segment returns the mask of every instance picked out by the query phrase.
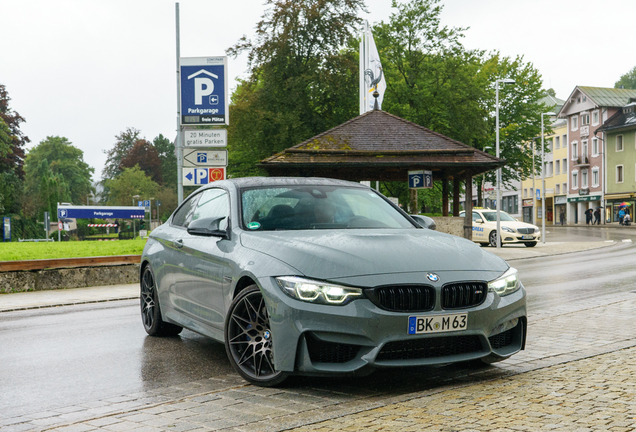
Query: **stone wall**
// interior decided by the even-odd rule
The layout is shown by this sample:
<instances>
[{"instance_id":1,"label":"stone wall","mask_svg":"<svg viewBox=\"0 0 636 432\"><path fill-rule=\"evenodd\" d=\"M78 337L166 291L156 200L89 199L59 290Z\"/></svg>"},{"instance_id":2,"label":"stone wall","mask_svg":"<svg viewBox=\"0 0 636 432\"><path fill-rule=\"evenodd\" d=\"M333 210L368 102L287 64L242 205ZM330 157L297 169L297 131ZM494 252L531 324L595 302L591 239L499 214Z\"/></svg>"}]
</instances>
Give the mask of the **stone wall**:
<instances>
[{"instance_id":1,"label":"stone wall","mask_svg":"<svg viewBox=\"0 0 636 432\"><path fill-rule=\"evenodd\" d=\"M446 217L437 216L433 218L436 224L436 231L442 232L454 235L461 237L464 237L464 217L454 217L450 216Z\"/></svg>"},{"instance_id":2,"label":"stone wall","mask_svg":"<svg viewBox=\"0 0 636 432\"><path fill-rule=\"evenodd\" d=\"M74 288L135 283L139 281L139 264L129 264L125 265L101 266L57 269L33 270L0 272L0 293L8 293L67 288Z\"/></svg>"}]
</instances>

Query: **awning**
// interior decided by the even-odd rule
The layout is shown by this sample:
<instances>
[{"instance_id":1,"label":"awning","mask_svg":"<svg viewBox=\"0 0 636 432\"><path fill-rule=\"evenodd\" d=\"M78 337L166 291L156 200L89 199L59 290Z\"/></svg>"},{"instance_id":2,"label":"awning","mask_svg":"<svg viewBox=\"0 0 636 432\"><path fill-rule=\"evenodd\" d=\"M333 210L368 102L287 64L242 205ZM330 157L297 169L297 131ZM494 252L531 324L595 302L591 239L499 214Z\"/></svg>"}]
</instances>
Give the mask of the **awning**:
<instances>
[{"instance_id":1,"label":"awning","mask_svg":"<svg viewBox=\"0 0 636 432\"><path fill-rule=\"evenodd\" d=\"M621 194L606 194L605 197L606 200L613 200L617 199L621 200L624 199L633 198L635 194L636 193L623 193Z\"/></svg>"}]
</instances>

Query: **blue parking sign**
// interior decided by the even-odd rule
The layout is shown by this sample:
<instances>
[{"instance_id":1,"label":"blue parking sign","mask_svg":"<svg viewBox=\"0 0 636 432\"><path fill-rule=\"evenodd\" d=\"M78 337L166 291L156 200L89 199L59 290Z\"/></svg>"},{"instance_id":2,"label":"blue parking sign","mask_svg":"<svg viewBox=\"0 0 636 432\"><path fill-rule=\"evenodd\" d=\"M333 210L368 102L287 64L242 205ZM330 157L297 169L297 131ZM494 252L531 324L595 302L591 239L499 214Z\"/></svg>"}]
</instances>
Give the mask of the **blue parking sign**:
<instances>
[{"instance_id":1,"label":"blue parking sign","mask_svg":"<svg viewBox=\"0 0 636 432\"><path fill-rule=\"evenodd\" d=\"M426 170L421 170L417 171L408 171L409 181L409 188L414 189L429 188L433 188L433 180L432 171Z\"/></svg>"},{"instance_id":2,"label":"blue parking sign","mask_svg":"<svg viewBox=\"0 0 636 432\"><path fill-rule=\"evenodd\" d=\"M227 56L218 57L180 58L181 125L208 125L229 124L228 105Z\"/></svg>"}]
</instances>

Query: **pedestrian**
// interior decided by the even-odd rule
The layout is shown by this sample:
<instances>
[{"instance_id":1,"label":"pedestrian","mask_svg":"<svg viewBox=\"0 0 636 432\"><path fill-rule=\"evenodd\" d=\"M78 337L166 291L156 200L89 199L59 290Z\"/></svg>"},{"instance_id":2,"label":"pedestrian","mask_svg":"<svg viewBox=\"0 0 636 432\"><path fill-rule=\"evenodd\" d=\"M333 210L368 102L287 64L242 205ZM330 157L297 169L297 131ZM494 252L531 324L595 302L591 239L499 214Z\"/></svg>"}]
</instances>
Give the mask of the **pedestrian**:
<instances>
[{"instance_id":1,"label":"pedestrian","mask_svg":"<svg viewBox=\"0 0 636 432\"><path fill-rule=\"evenodd\" d=\"M597 208L594 212L594 220L593 225L595 224L600 225L601 213L600 208Z\"/></svg>"},{"instance_id":2,"label":"pedestrian","mask_svg":"<svg viewBox=\"0 0 636 432\"><path fill-rule=\"evenodd\" d=\"M590 208L589 208L583 213L585 213L586 219L586 224L588 225L592 222L593 210Z\"/></svg>"},{"instance_id":3,"label":"pedestrian","mask_svg":"<svg viewBox=\"0 0 636 432\"><path fill-rule=\"evenodd\" d=\"M619 225L623 225L623 221L625 214L625 210L622 208L621 207L618 214L619 220Z\"/></svg>"},{"instance_id":4,"label":"pedestrian","mask_svg":"<svg viewBox=\"0 0 636 432\"><path fill-rule=\"evenodd\" d=\"M559 217L561 225L563 226L565 221L565 214L563 210L564 209L561 209Z\"/></svg>"}]
</instances>

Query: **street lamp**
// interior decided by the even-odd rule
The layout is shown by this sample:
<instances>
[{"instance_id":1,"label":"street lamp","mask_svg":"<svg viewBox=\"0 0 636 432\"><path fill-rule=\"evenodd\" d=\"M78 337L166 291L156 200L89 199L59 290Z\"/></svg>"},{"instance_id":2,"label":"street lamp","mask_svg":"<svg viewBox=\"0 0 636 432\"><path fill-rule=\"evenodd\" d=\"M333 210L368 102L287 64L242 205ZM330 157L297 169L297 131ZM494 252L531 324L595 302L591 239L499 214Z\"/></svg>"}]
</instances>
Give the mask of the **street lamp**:
<instances>
[{"instance_id":1,"label":"street lamp","mask_svg":"<svg viewBox=\"0 0 636 432\"><path fill-rule=\"evenodd\" d=\"M497 248L501 249L501 222L500 218L501 198L501 166L497 170L497 181L496 208L497 242ZM499 158L500 156L499 129L499 83L508 84L516 83L514 79L498 79L496 82L495 90L496 88L496 157Z\"/></svg>"},{"instance_id":2,"label":"street lamp","mask_svg":"<svg viewBox=\"0 0 636 432\"><path fill-rule=\"evenodd\" d=\"M545 244L545 221L546 217L545 208L545 172L544 149L544 115L554 116L557 115L553 112L547 112L541 114L541 167L542 189L541 191L542 195L542 244Z\"/></svg>"},{"instance_id":3,"label":"street lamp","mask_svg":"<svg viewBox=\"0 0 636 432\"><path fill-rule=\"evenodd\" d=\"M133 240L136 239L136 229L135 225L136 225L135 219L133 219ZM140 195L135 195L133 196L132 197L132 204L134 207L135 198L140 198Z\"/></svg>"}]
</instances>

